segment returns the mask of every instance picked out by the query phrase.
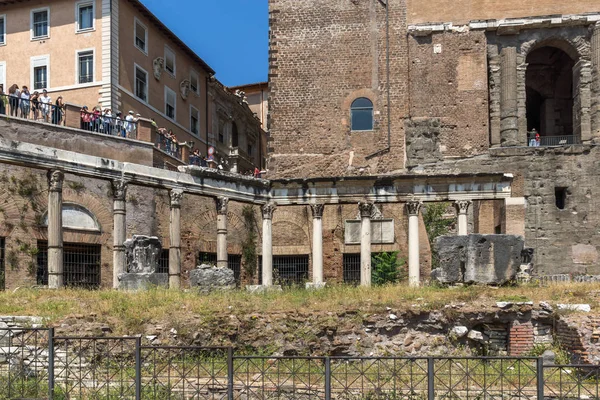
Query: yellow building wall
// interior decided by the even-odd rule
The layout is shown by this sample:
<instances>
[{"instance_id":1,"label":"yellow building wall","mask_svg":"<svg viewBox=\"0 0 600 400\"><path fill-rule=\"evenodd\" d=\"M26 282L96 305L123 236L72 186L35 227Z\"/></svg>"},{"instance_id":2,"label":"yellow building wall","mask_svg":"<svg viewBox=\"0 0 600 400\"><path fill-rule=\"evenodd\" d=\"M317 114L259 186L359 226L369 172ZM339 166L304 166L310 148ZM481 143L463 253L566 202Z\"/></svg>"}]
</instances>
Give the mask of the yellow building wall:
<instances>
[{"instance_id":1,"label":"yellow building wall","mask_svg":"<svg viewBox=\"0 0 600 400\"><path fill-rule=\"evenodd\" d=\"M31 78L32 72L31 57L49 55L49 93L54 101L61 94L66 102L91 106L98 104L102 76L102 47L101 0L95 0L95 30L82 33L76 33L76 12L77 2L72 0L41 1L37 0L1 6L0 15L6 15L6 45L0 46L0 63L6 62L6 79L5 92L12 84L27 85L33 93ZM31 10L49 6L50 16L49 39L32 40L30 31L31 21ZM77 50L94 49L94 80L92 84L78 85Z\"/></svg>"},{"instance_id":2,"label":"yellow building wall","mask_svg":"<svg viewBox=\"0 0 600 400\"><path fill-rule=\"evenodd\" d=\"M206 155L206 148L199 139L206 140L207 136L206 127L207 116L206 109L206 98L207 88L206 81L208 74L201 65L189 56L173 41L153 24L127 0L122 0L119 4L119 84L121 91L122 108L124 112L131 110L138 112L144 117L155 119L158 125L173 130L179 141L195 141L195 147L199 148ZM175 53L176 59L175 77L163 69L159 81L154 77L153 68L153 62L157 57L165 58L165 44ZM135 68L136 64L148 73L148 99L147 103L135 97ZM134 22L136 17L148 30L148 55L134 45ZM198 73L200 94L190 93L186 101L181 96L180 84L184 79L190 79L190 72L192 68ZM184 128L179 127L165 116L165 85L176 93L176 122ZM199 137L186 132L190 130L190 104L198 109L200 114L200 133Z\"/></svg>"}]
</instances>

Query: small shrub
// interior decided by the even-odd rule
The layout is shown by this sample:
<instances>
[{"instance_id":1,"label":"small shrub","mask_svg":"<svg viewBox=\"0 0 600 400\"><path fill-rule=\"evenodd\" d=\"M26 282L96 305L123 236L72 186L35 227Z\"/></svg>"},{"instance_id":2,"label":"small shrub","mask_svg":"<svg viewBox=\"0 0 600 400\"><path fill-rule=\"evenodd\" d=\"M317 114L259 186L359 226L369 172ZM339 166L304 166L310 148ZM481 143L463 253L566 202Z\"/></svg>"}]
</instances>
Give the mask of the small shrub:
<instances>
[{"instance_id":1,"label":"small shrub","mask_svg":"<svg viewBox=\"0 0 600 400\"><path fill-rule=\"evenodd\" d=\"M399 251L395 251L393 252L386 252L377 254L372 257L372 272L371 277L373 285L380 285L397 283L401 280L406 278L406 272L403 267L405 263L405 259L399 259L398 257Z\"/></svg>"}]
</instances>

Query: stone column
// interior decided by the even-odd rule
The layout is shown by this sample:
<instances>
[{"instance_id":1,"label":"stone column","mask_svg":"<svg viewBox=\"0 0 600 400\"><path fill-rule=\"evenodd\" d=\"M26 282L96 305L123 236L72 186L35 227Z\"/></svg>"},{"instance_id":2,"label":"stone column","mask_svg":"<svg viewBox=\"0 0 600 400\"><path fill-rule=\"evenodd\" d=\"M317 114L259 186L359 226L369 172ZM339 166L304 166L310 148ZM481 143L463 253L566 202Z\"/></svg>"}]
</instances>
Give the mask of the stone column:
<instances>
[{"instance_id":1,"label":"stone column","mask_svg":"<svg viewBox=\"0 0 600 400\"><path fill-rule=\"evenodd\" d=\"M519 144L518 137L518 118L517 95L517 55L515 47L502 48L501 55L501 97L500 101L501 115L501 146L516 146Z\"/></svg>"},{"instance_id":2,"label":"stone column","mask_svg":"<svg viewBox=\"0 0 600 400\"><path fill-rule=\"evenodd\" d=\"M411 201L406 204L409 218L408 229L408 263L409 285L412 287L417 287L420 283L420 269L419 226L419 213L422 203L419 201Z\"/></svg>"},{"instance_id":3,"label":"stone column","mask_svg":"<svg viewBox=\"0 0 600 400\"><path fill-rule=\"evenodd\" d=\"M126 193L127 185L125 180L112 180L113 198L113 214L114 218L113 237L113 288L118 289L119 287L119 275L120 275L126 272L126 256L124 243L126 239Z\"/></svg>"},{"instance_id":4,"label":"stone column","mask_svg":"<svg viewBox=\"0 0 600 400\"><path fill-rule=\"evenodd\" d=\"M371 285L371 217L373 209L373 203L359 203L359 208L361 219L361 254L360 258L361 264L361 270L360 274L361 278L361 286L370 287Z\"/></svg>"},{"instance_id":5,"label":"stone column","mask_svg":"<svg viewBox=\"0 0 600 400\"><path fill-rule=\"evenodd\" d=\"M217 267L228 267L227 241L227 212L229 199L226 197L220 197L216 199L217 217Z\"/></svg>"},{"instance_id":6,"label":"stone column","mask_svg":"<svg viewBox=\"0 0 600 400\"><path fill-rule=\"evenodd\" d=\"M64 268L63 245L62 210L62 190L64 178L64 172L57 170L50 170L48 174L49 195L48 196L48 286L52 289L58 289L64 286Z\"/></svg>"},{"instance_id":7,"label":"stone column","mask_svg":"<svg viewBox=\"0 0 600 400\"><path fill-rule=\"evenodd\" d=\"M313 284L315 288L321 287L323 284L323 245L322 222L322 218L324 210L324 204L313 204L311 205L313 221L313 241L312 258L313 280Z\"/></svg>"},{"instance_id":8,"label":"stone column","mask_svg":"<svg viewBox=\"0 0 600 400\"><path fill-rule=\"evenodd\" d=\"M170 191L170 237L169 260L169 288L174 289L179 289L181 285L181 226L180 222L181 210L180 210L184 192L180 189L174 189Z\"/></svg>"},{"instance_id":9,"label":"stone column","mask_svg":"<svg viewBox=\"0 0 600 400\"><path fill-rule=\"evenodd\" d=\"M275 204L265 204L262 208L263 225L262 238L262 286L273 286L273 268L272 245L272 218L275 208Z\"/></svg>"},{"instance_id":10,"label":"stone column","mask_svg":"<svg viewBox=\"0 0 600 400\"><path fill-rule=\"evenodd\" d=\"M458 227L457 232L458 235L468 235L468 218L467 218L469 206L471 205L471 201L465 200L454 201L454 206L457 212Z\"/></svg>"},{"instance_id":11,"label":"stone column","mask_svg":"<svg viewBox=\"0 0 600 400\"><path fill-rule=\"evenodd\" d=\"M600 21L595 23L591 40L591 51L592 73L592 92L591 99L592 103L591 118L591 131L592 139L600 140Z\"/></svg>"}]
</instances>

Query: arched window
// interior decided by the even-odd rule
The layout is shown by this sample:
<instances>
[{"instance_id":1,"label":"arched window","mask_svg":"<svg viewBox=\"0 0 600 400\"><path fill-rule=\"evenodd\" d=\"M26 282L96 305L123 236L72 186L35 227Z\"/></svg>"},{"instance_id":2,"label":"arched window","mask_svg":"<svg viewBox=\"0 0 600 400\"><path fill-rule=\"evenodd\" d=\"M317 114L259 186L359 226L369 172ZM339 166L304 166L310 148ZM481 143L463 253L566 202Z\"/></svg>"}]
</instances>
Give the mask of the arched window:
<instances>
[{"instance_id":1,"label":"arched window","mask_svg":"<svg viewBox=\"0 0 600 400\"><path fill-rule=\"evenodd\" d=\"M368 99L363 97L358 99L354 100L351 106L351 131L366 131L373 130L373 103Z\"/></svg>"},{"instance_id":2,"label":"arched window","mask_svg":"<svg viewBox=\"0 0 600 400\"><path fill-rule=\"evenodd\" d=\"M63 228L76 230L93 231L100 232L101 228L95 216L90 211L83 207L72 203L64 203L62 210L62 220ZM48 226L48 216L46 212L44 216L44 226Z\"/></svg>"}]
</instances>

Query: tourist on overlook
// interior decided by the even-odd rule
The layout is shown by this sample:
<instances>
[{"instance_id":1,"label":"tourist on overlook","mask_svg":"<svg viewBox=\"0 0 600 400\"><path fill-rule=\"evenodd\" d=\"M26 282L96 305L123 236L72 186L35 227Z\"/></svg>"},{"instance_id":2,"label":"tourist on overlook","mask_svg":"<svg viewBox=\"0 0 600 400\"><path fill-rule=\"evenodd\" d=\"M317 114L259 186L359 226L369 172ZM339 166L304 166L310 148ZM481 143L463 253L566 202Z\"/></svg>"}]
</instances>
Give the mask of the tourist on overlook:
<instances>
[{"instance_id":1,"label":"tourist on overlook","mask_svg":"<svg viewBox=\"0 0 600 400\"><path fill-rule=\"evenodd\" d=\"M21 91L20 98L20 105L21 117L25 119L28 119L30 112L31 107L30 104L30 99L31 95L27 87L28 86L23 86Z\"/></svg>"},{"instance_id":2,"label":"tourist on overlook","mask_svg":"<svg viewBox=\"0 0 600 400\"><path fill-rule=\"evenodd\" d=\"M31 111L33 115L33 120L37 121L39 118L39 96L40 96L38 91L34 91L31 96L30 99Z\"/></svg>"},{"instance_id":3,"label":"tourist on overlook","mask_svg":"<svg viewBox=\"0 0 600 400\"><path fill-rule=\"evenodd\" d=\"M115 125L116 133L118 136L125 137L126 135L124 127L124 123L122 117L122 113L117 111L115 121Z\"/></svg>"},{"instance_id":4,"label":"tourist on overlook","mask_svg":"<svg viewBox=\"0 0 600 400\"><path fill-rule=\"evenodd\" d=\"M83 106L81 110L81 127L83 130L90 131L91 115L88 111L88 107L87 106Z\"/></svg>"},{"instance_id":5,"label":"tourist on overlook","mask_svg":"<svg viewBox=\"0 0 600 400\"><path fill-rule=\"evenodd\" d=\"M10 116L18 117L19 102L20 94L19 87L17 84L13 84L9 89L8 93L9 93L10 112Z\"/></svg>"},{"instance_id":6,"label":"tourist on overlook","mask_svg":"<svg viewBox=\"0 0 600 400\"><path fill-rule=\"evenodd\" d=\"M6 111L7 101L6 95L4 92L4 87L1 83L0 85L0 114L5 115L6 115Z\"/></svg>"},{"instance_id":7,"label":"tourist on overlook","mask_svg":"<svg viewBox=\"0 0 600 400\"><path fill-rule=\"evenodd\" d=\"M125 126L126 134L127 138L132 138L134 127L134 113L133 111L129 111L128 115L125 120Z\"/></svg>"},{"instance_id":8,"label":"tourist on overlook","mask_svg":"<svg viewBox=\"0 0 600 400\"><path fill-rule=\"evenodd\" d=\"M61 121L62 122L64 110L63 96L58 96L57 100L56 100L54 109L52 111L52 123L56 125L60 125Z\"/></svg>"},{"instance_id":9,"label":"tourist on overlook","mask_svg":"<svg viewBox=\"0 0 600 400\"><path fill-rule=\"evenodd\" d=\"M104 111L103 118L103 131L105 134L112 135L112 124L113 120L112 115L112 110L108 108L107 107Z\"/></svg>"},{"instance_id":10,"label":"tourist on overlook","mask_svg":"<svg viewBox=\"0 0 600 400\"><path fill-rule=\"evenodd\" d=\"M39 99L40 105L40 109L44 122L48 122L52 106L51 98L48 94L47 90L45 88L42 93L42 95Z\"/></svg>"}]
</instances>

